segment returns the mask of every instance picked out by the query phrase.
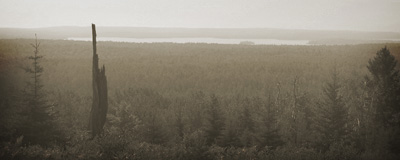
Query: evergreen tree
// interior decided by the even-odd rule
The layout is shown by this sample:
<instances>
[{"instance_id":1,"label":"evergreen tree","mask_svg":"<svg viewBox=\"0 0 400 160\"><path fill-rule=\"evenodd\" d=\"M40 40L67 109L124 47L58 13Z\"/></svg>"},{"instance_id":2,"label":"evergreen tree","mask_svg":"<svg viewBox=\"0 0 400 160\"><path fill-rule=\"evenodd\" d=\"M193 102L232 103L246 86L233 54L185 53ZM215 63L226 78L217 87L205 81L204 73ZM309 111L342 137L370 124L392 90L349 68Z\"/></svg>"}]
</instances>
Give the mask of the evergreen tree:
<instances>
[{"instance_id":1,"label":"evergreen tree","mask_svg":"<svg viewBox=\"0 0 400 160\"><path fill-rule=\"evenodd\" d=\"M143 127L141 130L144 138L146 142L154 144L163 144L168 141L169 136L170 135L166 134L166 129L165 129L163 124L162 117L158 114L160 111L156 109L148 109L148 111L141 113L143 117Z\"/></svg>"},{"instance_id":2,"label":"evergreen tree","mask_svg":"<svg viewBox=\"0 0 400 160\"><path fill-rule=\"evenodd\" d=\"M324 90L325 99L322 103L319 108L319 116L317 128L320 133L322 138L320 142L322 150L326 151L331 143L343 141L347 133L346 127L348 111L339 92L341 86L338 81L338 75L335 66L332 76L332 81L328 83Z\"/></svg>"},{"instance_id":3,"label":"evergreen tree","mask_svg":"<svg viewBox=\"0 0 400 160\"><path fill-rule=\"evenodd\" d=\"M253 145L255 134L254 136L255 126L254 121L252 118L251 109L252 105L250 100L247 98L245 98L242 103L242 111L238 119L239 121L239 126L238 126L241 132L239 132L240 134L240 139L242 146L246 146L248 147L252 145Z\"/></svg>"},{"instance_id":4,"label":"evergreen tree","mask_svg":"<svg viewBox=\"0 0 400 160\"><path fill-rule=\"evenodd\" d=\"M397 64L397 60L395 58L386 47L384 47L376 53L376 55L373 59L369 60L367 67L370 72L372 76L366 76L366 85L368 89L368 95L369 103L371 107L372 115L375 115L374 120L375 120L373 136L373 142L384 141L388 143L390 148L394 153L398 153L400 149L400 104L400 79L399 72L396 68ZM391 137L382 137L378 135L387 135L388 133L392 135ZM385 133L381 133L384 131Z\"/></svg>"},{"instance_id":5,"label":"evergreen tree","mask_svg":"<svg viewBox=\"0 0 400 160\"><path fill-rule=\"evenodd\" d=\"M211 101L209 105L208 115L209 115L208 119L208 123L209 123L205 131L206 132L207 140L207 144L211 145L212 144L217 142L221 136L224 129L225 124L224 123L224 119L223 114L220 107L220 104L217 97L215 95L211 95Z\"/></svg>"},{"instance_id":6,"label":"evergreen tree","mask_svg":"<svg viewBox=\"0 0 400 160\"><path fill-rule=\"evenodd\" d=\"M125 100L121 100L117 102L114 101L114 104L109 113L109 119L108 123L113 126L117 126L116 127L122 135L127 134L133 134L136 128L137 128L142 125L141 121L136 115L132 108L133 108L131 104L124 101Z\"/></svg>"},{"instance_id":7,"label":"evergreen tree","mask_svg":"<svg viewBox=\"0 0 400 160\"><path fill-rule=\"evenodd\" d=\"M265 106L266 115L265 115L262 120L264 127L263 125L262 131L260 137L261 137L260 142L260 146L263 147L270 147L273 149L280 146L284 144L279 133L279 129L277 125L276 113L277 113L275 108L274 110L274 106L269 98L267 103Z\"/></svg>"},{"instance_id":8,"label":"evergreen tree","mask_svg":"<svg viewBox=\"0 0 400 160\"><path fill-rule=\"evenodd\" d=\"M36 37L35 44L31 44L34 49L34 55L29 57L29 60L32 60L32 67L25 68L25 71L31 76L32 80L27 82L26 90L25 88L24 93L25 103L25 107L21 112L25 119L20 129L24 137L23 142L26 144L34 144L47 145L57 140L62 140L62 134L57 128L55 124L53 116L49 113L50 106L47 101L45 97L46 96L43 90L43 86L40 78L42 74L43 70L39 63L43 56L39 55L39 50L40 42L39 44Z\"/></svg>"},{"instance_id":9,"label":"evergreen tree","mask_svg":"<svg viewBox=\"0 0 400 160\"><path fill-rule=\"evenodd\" d=\"M286 136L288 139L288 143L295 145L302 145L310 142L311 137L311 133L310 128L312 124L312 120L314 116L309 104L310 100L307 92L302 91L300 87L300 79L296 76L293 82L293 86L292 95L287 94L286 99L286 106L281 105L285 103L283 98L277 105L281 104L280 107L285 108L284 114L288 117L284 120L287 120L288 126L287 126L289 131Z\"/></svg>"},{"instance_id":10,"label":"evergreen tree","mask_svg":"<svg viewBox=\"0 0 400 160\"><path fill-rule=\"evenodd\" d=\"M155 111L152 111L148 113L146 122L145 122L143 130L144 130L144 135L146 142L154 144L162 144L166 142L168 138L168 136L169 135L165 134L165 130L162 125L159 119L159 116L157 116Z\"/></svg>"},{"instance_id":11,"label":"evergreen tree","mask_svg":"<svg viewBox=\"0 0 400 160\"><path fill-rule=\"evenodd\" d=\"M243 109L242 113L239 118L240 122L241 122L241 126L240 126L243 130L247 130L251 132L254 132L254 122L251 115L249 108L251 107L250 100L247 98L245 98L243 104Z\"/></svg>"},{"instance_id":12,"label":"evergreen tree","mask_svg":"<svg viewBox=\"0 0 400 160\"><path fill-rule=\"evenodd\" d=\"M184 131L185 125L183 121L182 109L179 109L178 113L176 115L175 128L176 126L177 132L180 138L183 138L184 136Z\"/></svg>"},{"instance_id":13,"label":"evergreen tree","mask_svg":"<svg viewBox=\"0 0 400 160\"><path fill-rule=\"evenodd\" d=\"M376 120L380 122L382 126L387 126L394 123L399 123L393 121L393 115L400 112L400 86L399 82L400 78L399 76L399 72L396 68L397 62L394 56L390 54L390 51L385 47L376 53L376 55L373 60L369 60L368 69L372 75L372 77L366 76L367 85L370 90L370 94L372 99L372 104L375 108L376 112Z\"/></svg>"},{"instance_id":14,"label":"evergreen tree","mask_svg":"<svg viewBox=\"0 0 400 160\"><path fill-rule=\"evenodd\" d=\"M236 121L232 121L228 122L224 131L223 136L222 142L222 146L227 147L238 147L242 146L242 144L239 138L240 136L240 131Z\"/></svg>"},{"instance_id":15,"label":"evergreen tree","mask_svg":"<svg viewBox=\"0 0 400 160\"><path fill-rule=\"evenodd\" d=\"M208 104L207 100L207 96L202 92L196 92L191 94L189 102L190 107L187 108L189 113L188 118L188 123L189 123L188 127L188 131L190 132L194 132L204 127L205 117L207 109Z\"/></svg>"}]
</instances>

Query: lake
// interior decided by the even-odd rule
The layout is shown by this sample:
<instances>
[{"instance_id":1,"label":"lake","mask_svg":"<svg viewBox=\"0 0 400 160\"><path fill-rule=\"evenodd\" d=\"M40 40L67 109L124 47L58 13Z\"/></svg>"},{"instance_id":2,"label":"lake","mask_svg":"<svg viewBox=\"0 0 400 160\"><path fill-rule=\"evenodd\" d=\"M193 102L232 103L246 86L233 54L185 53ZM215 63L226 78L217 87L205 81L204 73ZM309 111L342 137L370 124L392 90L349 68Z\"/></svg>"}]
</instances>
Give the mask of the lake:
<instances>
[{"instance_id":1,"label":"lake","mask_svg":"<svg viewBox=\"0 0 400 160\"><path fill-rule=\"evenodd\" d=\"M309 45L309 40L288 40L266 39L234 39L212 38L132 38L110 37L99 37L98 36L97 41L102 41L123 42L146 43L197 43L220 44L239 44L242 42L252 42L257 45ZM68 40L83 41L92 41L92 38L84 37L72 37L66 39Z\"/></svg>"}]
</instances>

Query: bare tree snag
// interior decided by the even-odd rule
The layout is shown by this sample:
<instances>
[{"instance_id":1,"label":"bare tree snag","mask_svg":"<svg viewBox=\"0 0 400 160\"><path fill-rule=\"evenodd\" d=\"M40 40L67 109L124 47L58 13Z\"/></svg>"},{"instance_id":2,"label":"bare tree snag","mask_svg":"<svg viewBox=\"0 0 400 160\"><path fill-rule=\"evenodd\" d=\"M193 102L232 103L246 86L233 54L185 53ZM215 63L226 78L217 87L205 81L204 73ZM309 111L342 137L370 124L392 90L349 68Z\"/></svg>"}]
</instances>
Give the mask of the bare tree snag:
<instances>
[{"instance_id":1,"label":"bare tree snag","mask_svg":"<svg viewBox=\"0 0 400 160\"><path fill-rule=\"evenodd\" d=\"M93 101L90 116L89 124L89 128L91 131L92 137L94 137L102 132L106 120L106 116L108 108L108 100L107 81L105 73L105 67L99 68L98 65L98 56L96 52L97 51L96 44L96 33L95 24L92 24L92 29L93 51L93 56L92 77L93 97Z\"/></svg>"}]
</instances>

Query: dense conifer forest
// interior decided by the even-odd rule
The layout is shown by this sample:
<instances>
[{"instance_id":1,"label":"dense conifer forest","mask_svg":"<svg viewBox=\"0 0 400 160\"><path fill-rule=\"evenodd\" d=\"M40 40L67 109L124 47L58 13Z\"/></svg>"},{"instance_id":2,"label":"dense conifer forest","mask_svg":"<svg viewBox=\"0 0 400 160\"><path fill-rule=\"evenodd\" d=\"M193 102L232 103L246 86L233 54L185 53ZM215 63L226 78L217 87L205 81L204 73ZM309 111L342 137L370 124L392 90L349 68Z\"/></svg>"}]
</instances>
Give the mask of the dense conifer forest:
<instances>
[{"instance_id":1,"label":"dense conifer forest","mask_svg":"<svg viewBox=\"0 0 400 160\"><path fill-rule=\"evenodd\" d=\"M106 66L108 89L108 110L103 131L100 135L92 137L88 128L90 111L92 103L92 43L79 41L32 39L0 39L0 159L202 159L333 159L400 159L400 77L399 73L400 44L318 45L299 46L291 45L232 45L189 43L184 44L166 43L144 43L98 42L97 53L102 64Z\"/></svg>"}]
</instances>

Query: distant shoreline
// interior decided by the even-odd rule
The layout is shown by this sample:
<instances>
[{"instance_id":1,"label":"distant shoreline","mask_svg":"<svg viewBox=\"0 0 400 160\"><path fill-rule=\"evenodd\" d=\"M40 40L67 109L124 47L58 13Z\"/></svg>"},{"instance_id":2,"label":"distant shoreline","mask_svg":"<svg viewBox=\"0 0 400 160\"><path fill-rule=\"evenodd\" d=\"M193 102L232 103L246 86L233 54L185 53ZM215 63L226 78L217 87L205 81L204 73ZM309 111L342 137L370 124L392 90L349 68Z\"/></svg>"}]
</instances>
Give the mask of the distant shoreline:
<instances>
[{"instance_id":1,"label":"distant shoreline","mask_svg":"<svg viewBox=\"0 0 400 160\"><path fill-rule=\"evenodd\" d=\"M400 33L396 32L378 32L356 31L348 31L310 30L306 30L262 28L161 28L139 27L98 27L97 30L98 38L106 37L111 38L115 37L126 38L204 38L231 39L264 39L287 40L294 40L323 41L341 40L354 42L355 41L367 41L396 40L400 40ZM90 27L50 27L46 28L0 28L0 38L3 39L26 38L33 38L36 33L40 39L65 39L73 37L91 37L91 32Z\"/></svg>"},{"instance_id":2,"label":"distant shoreline","mask_svg":"<svg viewBox=\"0 0 400 160\"><path fill-rule=\"evenodd\" d=\"M373 44L396 43L400 43L400 39L389 39L373 40L375 39L367 40L345 39L331 39L311 40L313 41L307 40L291 40L269 39L240 39L214 38L208 37L204 38L204 37L172 38L136 38L114 37L100 37L96 40L101 41L119 42L138 43L195 43L218 44L229 44L252 45L342 45L365 44ZM71 37L63 40L86 41L91 41L91 37Z\"/></svg>"},{"instance_id":3,"label":"distant shoreline","mask_svg":"<svg viewBox=\"0 0 400 160\"><path fill-rule=\"evenodd\" d=\"M308 45L310 41L306 40L289 40L267 39L237 39L215 38L210 38L212 37L206 38L200 37L178 38L135 38L113 37L100 37L96 40L101 41L122 42L145 43L195 43L218 44L234 44L249 45L251 44L243 44L243 42L254 42L251 45ZM71 37L64 40L85 41L91 41L91 37Z\"/></svg>"}]
</instances>

